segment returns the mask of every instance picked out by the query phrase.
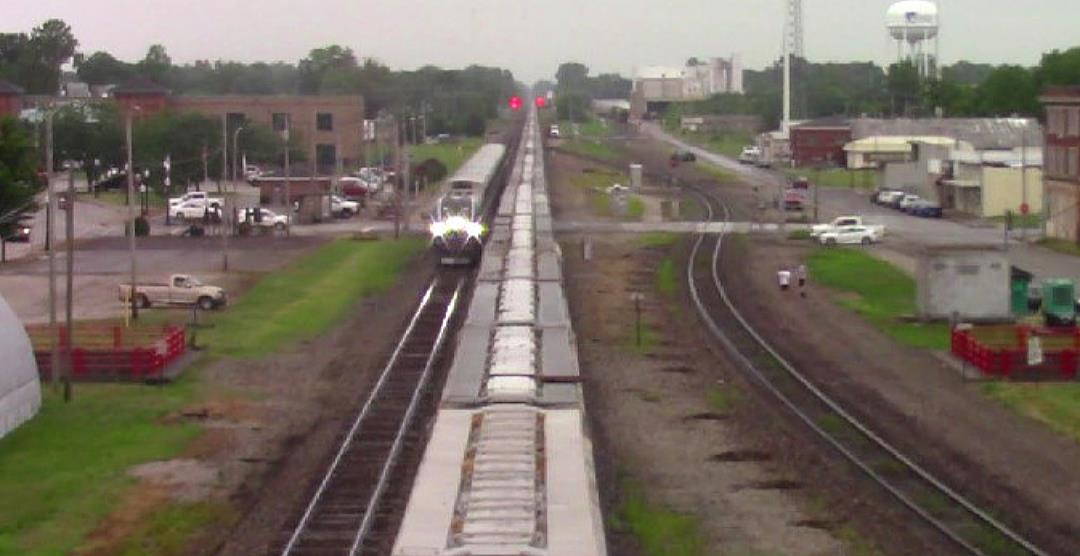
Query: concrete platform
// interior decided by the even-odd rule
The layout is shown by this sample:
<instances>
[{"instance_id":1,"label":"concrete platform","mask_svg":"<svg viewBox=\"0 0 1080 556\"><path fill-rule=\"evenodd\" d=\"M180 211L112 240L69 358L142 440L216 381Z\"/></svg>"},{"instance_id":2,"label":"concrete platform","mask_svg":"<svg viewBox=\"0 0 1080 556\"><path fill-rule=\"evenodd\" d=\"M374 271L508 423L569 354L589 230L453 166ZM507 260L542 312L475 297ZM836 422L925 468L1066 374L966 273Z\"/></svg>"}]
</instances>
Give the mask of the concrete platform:
<instances>
[{"instance_id":1,"label":"concrete platform","mask_svg":"<svg viewBox=\"0 0 1080 556\"><path fill-rule=\"evenodd\" d=\"M796 230L809 230L810 224L786 224L782 227L775 223L726 222L574 222L559 221L554 227L554 231L568 233L647 233L660 232L683 233L769 233L788 232Z\"/></svg>"}]
</instances>

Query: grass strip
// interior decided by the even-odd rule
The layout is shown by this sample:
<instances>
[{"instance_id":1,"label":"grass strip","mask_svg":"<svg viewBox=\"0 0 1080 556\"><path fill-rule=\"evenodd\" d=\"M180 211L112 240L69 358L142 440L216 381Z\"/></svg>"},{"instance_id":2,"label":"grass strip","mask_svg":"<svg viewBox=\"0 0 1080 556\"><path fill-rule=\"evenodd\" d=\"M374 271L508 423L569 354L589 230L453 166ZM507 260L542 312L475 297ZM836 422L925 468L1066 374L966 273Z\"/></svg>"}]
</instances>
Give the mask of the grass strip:
<instances>
[{"instance_id":1,"label":"grass strip","mask_svg":"<svg viewBox=\"0 0 1080 556\"><path fill-rule=\"evenodd\" d=\"M166 387L120 384L81 384L76 387L74 401L64 404L60 395L47 389L42 410L35 418L0 440L0 499L4 508L0 513L0 554L32 556L71 553L88 533L110 512L121 491L135 481L126 475L127 468L149 461L174 457L199 433L199 427L189 424L161 424L163 417L185 406L195 397L194 378L189 377Z\"/></svg>"},{"instance_id":2,"label":"grass strip","mask_svg":"<svg viewBox=\"0 0 1080 556\"><path fill-rule=\"evenodd\" d=\"M639 540L645 553L650 556L697 556L705 554L705 548L697 520L694 517L676 512L648 500L641 486L632 480L623 480L623 501L613 519L613 527L617 530L629 532Z\"/></svg>"},{"instance_id":3,"label":"grass strip","mask_svg":"<svg viewBox=\"0 0 1080 556\"><path fill-rule=\"evenodd\" d=\"M233 306L222 313L213 316L211 328L199 333L200 342L208 345L216 354L237 357L255 357L272 353L293 342L312 338L340 321L356 300L364 296L380 293L393 285L407 262L427 245L423 238L408 238L396 241L366 241L340 240L327 244L263 279Z\"/></svg>"},{"instance_id":4,"label":"grass strip","mask_svg":"<svg viewBox=\"0 0 1080 556\"><path fill-rule=\"evenodd\" d=\"M990 397L1020 414L1045 424L1054 430L1080 443L1080 384L1047 383L1043 384L1031 383L1012 383L996 382L983 385L983 391Z\"/></svg>"},{"instance_id":5,"label":"grass strip","mask_svg":"<svg viewBox=\"0 0 1080 556\"><path fill-rule=\"evenodd\" d=\"M678 290L678 274L675 267L674 261L670 258L665 258L660 264L657 269L657 287L661 294L668 297L674 296Z\"/></svg>"},{"instance_id":6,"label":"grass strip","mask_svg":"<svg viewBox=\"0 0 1080 556\"><path fill-rule=\"evenodd\" d=\"M810 256L808 262L812 283L817 283L850 294L839 301L841 305L858 313L875 326L902 344L914 347L933 349L948 349L950 340L947 323L924 323L907 321L903 319L915 314L916 286L914 280L900 269L861 250L842 248L817 248Z\"/></svg>"},{"instance_id":7,"label":"grass strip","mask_svg":"<svg viewBox=\"0 0 1080 556\"><path fill-rule=\"evenodd\" d=\"M429 159L435 159L445 166L447 171L447 176L451 176L468 158L478 150L482 143L481 138L463 138L458 140L410 146L409 151L414 165Z\"/></svg>"},{"instance_id":8,"label":"grass strip","mask_svg":"<svg viewBox=\"0 0 1080 556\"><path fill-rule=\"evenodd\" d=\"M1037 241L1038 245L1059 253L1076 256L1080 256L1080 244L1061 239L1053 238L1044 238Z\"/></svg>"}]
</instances>

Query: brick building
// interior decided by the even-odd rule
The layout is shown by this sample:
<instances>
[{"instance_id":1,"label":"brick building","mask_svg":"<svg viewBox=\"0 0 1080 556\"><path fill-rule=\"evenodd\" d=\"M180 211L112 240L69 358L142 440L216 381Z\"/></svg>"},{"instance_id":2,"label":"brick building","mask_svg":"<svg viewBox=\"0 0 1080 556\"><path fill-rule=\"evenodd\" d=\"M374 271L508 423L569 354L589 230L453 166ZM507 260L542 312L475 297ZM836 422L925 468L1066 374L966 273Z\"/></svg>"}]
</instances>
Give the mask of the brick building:
<instances>
[{"instance_id":1,"label":"brick building","mask_svg":"<svg viewBox=\"0 0 1080 556\"><path fill-rule=\"evenodd\" d=\"M1049 88L1040 99L1046 108L1045 148L1043 164L1044 186L1047 220L1047 235L1080 243L1080 86Z\"/></svg>"},{"instance_id":2,"label":"brick building","mask_svg":"<svg viewBox=\"0 0 1080 556\"><path fill-rule=\"evenodd\" d=\"M852 127L849 119L841 117L831 117L813 120L792 127L790 131L790 146L793 163L797 166L829 165L846 166L846 153L843 147L852 140Z\"/></svg>"},{"instance_id":3,"label":"brick building","mask_svg":"<svg viewBox=\"0 0 1080 556\"><path fill-rule=\"evenodd\" d=\"M24 92L21 88L7 81L0 80L0 117L7 116L18 117L22 108L21 98Z\"/></svg>"},{"instance_id":4,"label":"brick building","mask_svg":"<svg viewBox=\"0 0 1080 556\"><path fill-rule=\"evenodd\" d=\"M235 95L219 96L175 96L167 89L141 77L112 89L112 94L124 114L136 109L136 118L168 109L199 113L213 118L226 119L230 136L244 122L251 122L268 127L279 133L288 125L291 135L298 138L309 161L317 161L317 174L326 175L334 173L338 157L345 166L357 163L361 158L365 114L364 99L360 96Z\"/></svg>"}]
</instances>

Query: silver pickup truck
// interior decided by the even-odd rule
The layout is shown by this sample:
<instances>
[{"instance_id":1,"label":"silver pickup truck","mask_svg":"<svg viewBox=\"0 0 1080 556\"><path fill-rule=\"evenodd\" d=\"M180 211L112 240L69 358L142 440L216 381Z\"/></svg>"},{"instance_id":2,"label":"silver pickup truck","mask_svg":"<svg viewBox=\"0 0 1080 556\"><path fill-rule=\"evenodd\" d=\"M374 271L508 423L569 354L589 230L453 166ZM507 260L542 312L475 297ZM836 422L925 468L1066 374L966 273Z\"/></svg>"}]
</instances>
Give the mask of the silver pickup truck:
<instances>
[{"instance_id":1,"label":"silver pickup truck","mask_svg":"<svg viewBox=\"0 0 1080 556\"><path fill-rule=\"evenodd\" d=\"M139 283L135 288L135 302L144 309L153 306L183 306L198 305L200 309L209 310L227 305L227 297L224 289L216 286L202 284L199 280L189 275L183 274L173 274L168 283ZM130 284L119 284L119 300L126 303L131 303L132 288Z\"/></svg>"}]
</instances>

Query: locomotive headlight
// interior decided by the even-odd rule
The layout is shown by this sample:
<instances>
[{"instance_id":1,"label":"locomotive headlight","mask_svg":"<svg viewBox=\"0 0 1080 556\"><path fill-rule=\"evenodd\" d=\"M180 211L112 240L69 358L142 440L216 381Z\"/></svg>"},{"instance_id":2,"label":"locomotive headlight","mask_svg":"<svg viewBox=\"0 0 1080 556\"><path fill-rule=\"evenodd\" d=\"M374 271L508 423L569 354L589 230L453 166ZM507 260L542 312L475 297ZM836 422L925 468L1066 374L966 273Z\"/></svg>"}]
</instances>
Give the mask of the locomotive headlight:
<instances>
[{"instance_id":1,"label":"locomotive headlight","mask_svg":"<svg viewBox=\"0 0 1080 556\"><path fill-rule=\"evenodd\" d=\"M447 231L447 226L445 222L441 221L437 221L432 223L429 227L430 232L433 237L439 237L444 235Z\"/></svg>"},{"instance_id":2,"label":"locomotive headlight","mask_svg":"<svg viewBox=\"0 0 1080 556\"><path fill-rule=\"evenodd\" d=\"M482 235L484 231L484 227L481 223L477 222L473 222L469 221L465 226L465 230L468 235L471 239L479 239Z\"/></svg>"}]
</instances>

